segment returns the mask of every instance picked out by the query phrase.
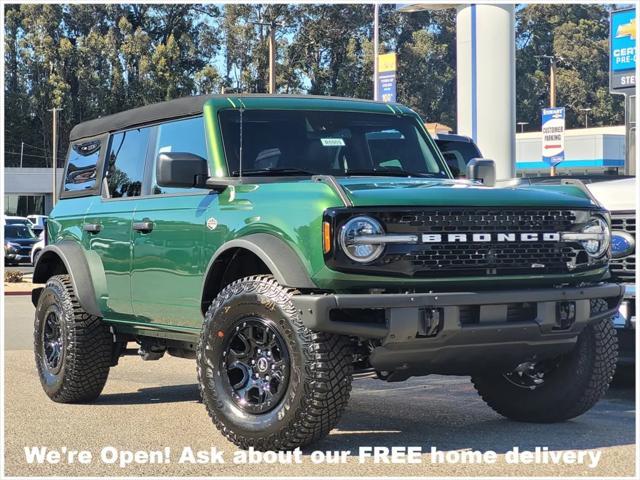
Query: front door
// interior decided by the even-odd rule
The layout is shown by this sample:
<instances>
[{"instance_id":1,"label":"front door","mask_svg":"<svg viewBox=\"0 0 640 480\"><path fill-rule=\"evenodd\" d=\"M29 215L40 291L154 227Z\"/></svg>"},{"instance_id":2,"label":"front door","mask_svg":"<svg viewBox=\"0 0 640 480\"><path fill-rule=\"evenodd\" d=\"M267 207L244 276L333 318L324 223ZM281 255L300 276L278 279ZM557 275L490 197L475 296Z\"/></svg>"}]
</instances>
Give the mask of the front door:
<instances>
[{"instance_id":1,"label":"front door","mask_svg":"<svg viewBox=\"0 0 640 480\"><path fill-rule=\"evenodd\" d=\"M203 317L200 310L202 282L208 259L204 258L204 243L207 219L216 215L218 195L205 189L169 188L158 185L155 178L155 160L161 152L188 152L207 158L206 144L202 116L160 124L156 127L147 174L150 195L140 199L133 220L133 256L131 272L131 285L133 308L139 322L176 327L200 329Z\"/></svg>"}]
</instances>

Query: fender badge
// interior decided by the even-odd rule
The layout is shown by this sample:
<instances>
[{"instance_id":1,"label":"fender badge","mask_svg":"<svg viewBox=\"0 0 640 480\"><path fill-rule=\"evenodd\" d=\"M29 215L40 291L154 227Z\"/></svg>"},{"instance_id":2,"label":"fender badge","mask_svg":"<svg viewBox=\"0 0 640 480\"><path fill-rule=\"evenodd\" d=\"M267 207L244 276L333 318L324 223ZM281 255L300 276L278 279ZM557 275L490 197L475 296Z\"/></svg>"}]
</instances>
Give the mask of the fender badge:
<instances>
[{"instance_id":1,"label":"fender badge","mask_svg":"<svg viewBox=\"0 0 640 480\"><path fill-rule=\"evenodd\" d=\"M207 220L206 225L209 230L214 230L217 228L218 224L218 221L214 218L212 217Z\"/></svg>"}]
</instances>

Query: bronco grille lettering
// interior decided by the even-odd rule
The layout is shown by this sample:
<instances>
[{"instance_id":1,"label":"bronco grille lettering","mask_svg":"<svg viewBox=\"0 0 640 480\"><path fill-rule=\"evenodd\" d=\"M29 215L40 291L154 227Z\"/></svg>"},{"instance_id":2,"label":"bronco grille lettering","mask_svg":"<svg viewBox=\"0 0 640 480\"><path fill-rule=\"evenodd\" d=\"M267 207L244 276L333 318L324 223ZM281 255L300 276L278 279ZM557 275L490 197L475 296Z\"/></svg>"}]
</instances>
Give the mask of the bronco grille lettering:
<instances>
[{"instance_id":1,"label":"bronco grille lettering","mask_svg":"<svg viewBox=\"0 0 640 480\"><path fill-rule=\"evenodd\" d=\"M498 234L486 233L462 234L463 233L447 234L422 234L422 243L442 243L446 242L450 243L461 242L490 242L494 241L499 242L515 242L519 241L528 242L535 242L541 240L547 242L558 242L562 239L560 233L556 232L539 233L533 232L518 233L520 234L510 233L496 233Z\"/></svg>"}]
</instances>

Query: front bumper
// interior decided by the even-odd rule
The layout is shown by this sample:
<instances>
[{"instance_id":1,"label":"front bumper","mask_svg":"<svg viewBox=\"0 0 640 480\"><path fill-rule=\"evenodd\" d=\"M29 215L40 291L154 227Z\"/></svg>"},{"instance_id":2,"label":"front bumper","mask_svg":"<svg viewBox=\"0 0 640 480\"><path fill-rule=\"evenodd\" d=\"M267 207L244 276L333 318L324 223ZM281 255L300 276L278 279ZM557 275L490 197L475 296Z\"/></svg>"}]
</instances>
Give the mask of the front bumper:
<instances>
[{"instance_id":1,"label":"front bumper","mask_svg":"<svg viewBox=\"0 0 640 480\"><path fill-rule=\"evenodd\" d=\"M619 350L619 356L618 363L622 365L631 365L635 363L635 349L636 303L636 286L633 284L624 284L625 292L624 297L617 312L613 316L612 320L618 336Z\"/></svg>"},{"instance_id":2,"label":"front bumper","mask_svg":"<svg viewBox=\"0 0 640 480\"><path fill-rule=\"evenodd\" d=\"M556 288L477 292L394 294L346 294L293 296L293 301L305 326L316 331L374 339L369 361L376 370L403 371L408 375L428 373L467 374L496 366L514 366L529 358L542 358L556 356L572 349L581 330L590 322L613 315L618 308L625 288L615 284L600 284L581 288ZM574 305L575 318L571 324L559 327L561 306ZM595 313L591 311L591 299L606 299L608 306L607 311ZM530 314L520 317L512 315L518 308ZM427 324L433 326L434 317L438 322L437 334ZM344 320L358 317L358 322ZM367 317L377 319L368 322Z\"/></svg>"},{"instance_id":3,"label":"front bumper","mask_svg":"<svg viewBox=\"0 0 640 480\"><path fill-rule=\"evenodd\" d=\"M23 255L15 253L5 253L5 260L11 262L16 263L31 262L30 256L28 255Z\"/></svg>"}]
</instances>

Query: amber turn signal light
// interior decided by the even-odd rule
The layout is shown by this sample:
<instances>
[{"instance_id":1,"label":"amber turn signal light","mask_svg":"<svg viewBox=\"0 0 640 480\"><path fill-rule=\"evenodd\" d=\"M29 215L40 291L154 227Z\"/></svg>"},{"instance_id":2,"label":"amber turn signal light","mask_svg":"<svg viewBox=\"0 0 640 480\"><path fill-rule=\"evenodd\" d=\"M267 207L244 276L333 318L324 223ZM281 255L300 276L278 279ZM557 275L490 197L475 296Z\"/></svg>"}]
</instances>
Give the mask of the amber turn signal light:
<instances>
[{"instance_id":1,"label":"amber turn signal light","mask_svg":"<svg viewBox=\"0 0 640 480\"><path fill-rule=\"evenodd\" d=\"M325 254L330 252L331 250L331 226L329 222L325 221L323 223L323 251Z\"/></svg>"}]
</instances>

